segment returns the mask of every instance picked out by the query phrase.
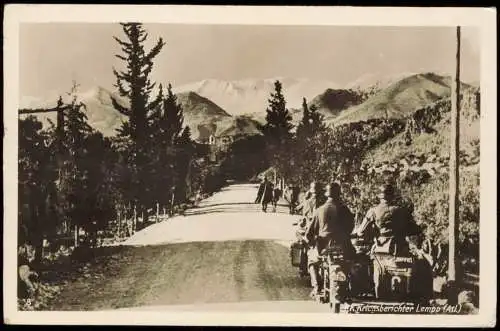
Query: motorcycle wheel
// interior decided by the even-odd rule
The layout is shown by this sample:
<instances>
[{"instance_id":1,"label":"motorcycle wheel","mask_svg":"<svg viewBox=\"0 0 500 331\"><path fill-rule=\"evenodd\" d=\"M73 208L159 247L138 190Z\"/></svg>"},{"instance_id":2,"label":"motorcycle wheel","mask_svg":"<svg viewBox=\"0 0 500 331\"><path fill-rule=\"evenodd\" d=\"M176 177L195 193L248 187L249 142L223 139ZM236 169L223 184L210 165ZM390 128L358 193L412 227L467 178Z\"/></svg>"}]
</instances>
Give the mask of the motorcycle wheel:
<instances>
[{"instance_id":1,"label":"motorcycle wheel","mask_svg":"<svg viewBox=\"0 0 500 331\"><path fill-rule=\"evenodd\" d=\"M333 313L337 314L340 312L340 308L341 304L338 300L337 297L337 287L338 285L336 281L331 280L330 279L328 283L329 287L329 302L330 308Z\"/></svg>"}]
</instances>

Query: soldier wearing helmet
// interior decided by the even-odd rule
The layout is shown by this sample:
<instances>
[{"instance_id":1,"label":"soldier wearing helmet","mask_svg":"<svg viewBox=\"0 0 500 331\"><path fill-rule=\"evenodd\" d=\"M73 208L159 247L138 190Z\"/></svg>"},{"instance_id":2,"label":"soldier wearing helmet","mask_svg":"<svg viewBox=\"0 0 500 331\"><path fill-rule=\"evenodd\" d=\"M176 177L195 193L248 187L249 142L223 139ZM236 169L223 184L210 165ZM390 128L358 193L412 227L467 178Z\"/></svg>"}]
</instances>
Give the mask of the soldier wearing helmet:
<instances>
[{"instance_id":1,"label":"soldier wearing helmet","mask_svg":"<svg viewBox=\"0 0 500 331\"><path fill-rule=\"evenodd\" d=\"M390 247L390 253L395 255L404 254L408 254L409 247L406 238L413 235L418 234L418 228L414 222L411 208L402 204L396 193L394 186L390 183L386 183L380 187L379 195L378 196L380 200L379 204L369 210L360 225L354 232L360 237L364 236L365 232L375 229L379 246L387 243Z\"/></svg>"},{"instance_id":2,"label":"soldier wearing helmet","mask_svg":"<svg viewBox=\"0 0 500 331\"><path fill-rule=\"evenodd\" d=\"M313 288L311 296L316 295L320 289L317 287L321 284L318 281L318 261L317 253L321 253L329 244L333 243L341 247L344 252L344 256L348 259L355 255L355 251L350 240L350 234L353 228L354 222L354 216L341 199L341 189L339 183L330 183L325 189L326 202L314 211L311 223L307 229L305 236L311 248L308 261L308 266L311 277L311 284Z\"/></svg>"},{"instance_id":3,"label":"soldier wearing helmet","mask_svg":"<svg viewBox=\"0 0 500 331\"><path fill-rule=\"evenodd\" d=\"M313 214L317 207L319 207L321 201L321 197L319 197L319 185L315 182L310 183L310 189L307 191L303 200L296 208L297 211L302 211L302 215L308 220L312 218Z\"/></svg>"}]
</instances>

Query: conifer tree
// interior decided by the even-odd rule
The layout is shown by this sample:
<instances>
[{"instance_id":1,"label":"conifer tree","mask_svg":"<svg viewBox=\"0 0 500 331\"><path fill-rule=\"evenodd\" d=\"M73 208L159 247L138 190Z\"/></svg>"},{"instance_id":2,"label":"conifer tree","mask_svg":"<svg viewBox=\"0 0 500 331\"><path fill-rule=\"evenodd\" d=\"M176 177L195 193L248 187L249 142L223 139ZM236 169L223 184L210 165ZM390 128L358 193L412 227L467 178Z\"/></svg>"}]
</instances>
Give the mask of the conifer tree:
<instances>
[{"instance_id":1,"label":"conifer tree","mask_svg":"<svg viewBox=\"0 0 500 331\"><path fill-rule=\"evenodd\" d=\"M165 123L163 127L166 137L167 141L171 144L173 144L179 136L184 135L186 130L188 130L189 136L190 139L190 131L189 127L186 127L183 132L183 124L184 120L182 107L177 101L177 97L172 91L172 87L169 83L167 90L167 95L163 102L164 112L164 121Z\"/></svg>"},{"instance_id":2,"label":"conifer tree","mask_svg":"<svg viewBox=\"0 0 500 331\"><path fill-rule=\"evenodd\" d=\"M169 84L167 88L167 95L163 96L163 89L161 84L160 87L160 94L162 101L151 116L151 133L156 146L161 146L162 149L174 145L183 132L183 122L184 122L182 106L177 100L177 96L172 91L172 86Z\"/></svg>"},{"instance_id":3,"label":"conifer tree","mask_svg":"<svg viewBox=\"0 0 500 331\"><path fill-rule=\"evenodd\" d=\"M297 128L296 135L298 140L301 141L307 136L308 136L308 132L310 117L310 113L309 108L307 104L306 98L303 98L302 109L303 109L303 113L301 121L298 125Z\"/></svg>"},{"instance_id":4,"label":"conifer tree","mask_svg":"<svg viewBox=\"0 0 500 331\"><path fill-rule=\"evenodd\" d=\"M186 126L178 137L175 138L175 149L176 155L173 170L174 175L175 173L174 184L176 190L177 202L183 202L187 196L186 195L189 191L187 186L189 185L189 176L191 169L192 161L195 153L190 127Z\"/></svg>"},{"instance_id":5,"label":"conifer tree","mask_svg":"<svg viewBox=\"0 0 500 331\"><path fill-rule=\"evenodd\" d=\"M114 68L113 72L116 77L116 86L121 96L127 99L129 103L128 107L120 103L114 98L112 98L112 103L115 109L124 115L128 117L128 121L121 129L122 135L129 135L139 148L144 147L145 142L145 138L148 134L148 127L149 117L161 101L161 95L159 95L152 101L149 100L155 84L150 81L149 76L153 67L153 60L159 53L165 44L161 37L152 49L148 53L145 49L144 45L147 38L148 34L140 23L120 23L127 39L126 41L122 40L117 37L113 37L121 47L124 55L117 54L116 57L126 62L126 71L118 71Z\"/></svg>"},{"instance_id":6,"label":"conifer tree","mask_svg":"<svg viewBox=\"0 0 500 331\"><path fill-rule=\"evenodd\" d=\"M302 103L303 111L303 116L300 123L298 124L297 129L296 135L298 140L301 140L311 138L316 134L323 130L325 126L323 122L323 116L319 113L316 105L312 105L311 107L308 107L306 98L303 98L303 105Z\"/></svg>"},{"instance_id":7,"label":"conifer tree","mask_svg":"<svg viewBox=\"0 0 500 331\"><path fill-rule=\"evenodd\" d=\"M281 82L277 81L275 83L275 90L268 101L269 105L266 111L266 123L264 126L264 134L269 138L271 143L281 144L291 138L291 131L293 127L291 122L292 118L286 106L286 102L282 90L282 86Z\"/></svg>"},{"instance_id":8,"label":"conifer tree","mask_svg":"<svg viewBox=\"0 0 500 331\"><path fill-rule=\"evenodd\" d=\"M275 83L275 90L268 101L269 105L266 111L266 123L263 127L263 132L267 141L267 149L268 155L271 165L277 168L278 172L282 175L287 176L290 170L288 162L290 154L290 144L292 136L291 129L292 131L293 126L291 122L292 118L286 106L286 102L282 90L282 86L281 82L277 81Z\"/></svg>"},{"instance_id":9,"label":"conifer tree","mask_svg":"<svg viewBox=\"0 0 500 331\"><path fill-rule=\"evenodd\" d=\"M170 198L165 196L164 191L166 187L172 188L178 180L178 177L182 175L184 164L186 146L188 146L191 141L188 127L183 130L183 112L181 104L177 100L177 96L173 93L171 84L168 84L165 96L161 84L160 86L160 93L162 100L151 116L151 137L154 142L149 150L152 166L149 186L154 188L152 198L162 204L166 204ZM187 132L189 137L184 136Z\"/></svg>"},{"instance_id":10,"label":"conifer tree","mask_svg":"<svg viewBox=\"0 0 500 331\"><path fill-rule=\"evenodd\" d=\"M113 108L129 118L119 130L120 136L131 138L130 150L125 150L125 159L129 159L127 164L129 176L127 185L130 191L128 195L132 198L134 205L138 203L137 210L140 215L146 205L151 203L149 194L151 182L154 178L154 174L148 172L155 170L154 159L151 154L154 150L155 142L150 139L153 135L150 131L153 117L163 99L162 90L151 102L150 98L156 83L151 82L149 77L153 67L153 60L159 53L165 44L161 37L150 50L146 52L145 45L148 35L141 23L120 23L127 40L122 40L117 37L113 37L121 47L123 55L117 54L116 57L125 62L127 68L123 71L119 71L113 68L113 72L116 77L116 86L120 96L127 100L127 105L112 97Z\"/></svg>"}]
</instances>

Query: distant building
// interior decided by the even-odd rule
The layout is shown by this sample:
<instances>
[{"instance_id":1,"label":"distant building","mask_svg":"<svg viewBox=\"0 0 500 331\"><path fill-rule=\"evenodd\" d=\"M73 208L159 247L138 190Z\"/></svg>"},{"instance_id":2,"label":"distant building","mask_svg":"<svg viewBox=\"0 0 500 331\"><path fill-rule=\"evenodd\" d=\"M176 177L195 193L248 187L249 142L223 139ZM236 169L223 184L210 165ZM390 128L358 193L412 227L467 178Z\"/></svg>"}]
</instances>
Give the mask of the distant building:
<instances>
[{"instance_id":1,"label":"distant building","mask_svg":"<svg viewBox=\"0 0 500 331\"><path fill-rule=\"evenodd\" d=\"M210 149L210 161L215 162L219 159L221 153L223 152L227 152L229 148L229 146L233 143L234 139L232 136L221 136L217 137L213 134L209 136L208 142Z\"/></svg>"},{"instance_id":2,"label":"distant building","mask_svg":"<svg viewBox=\"0 0 500 331\"><path fill-rule=\"evenodd\" d=\"M222 146L226 146L232 143L234 140L232 136L223 136L217 137L212 134L212 135L209 136L209 140L208 141L209 145L214 145L222 147Z\"/></svg>"}]
</instances>

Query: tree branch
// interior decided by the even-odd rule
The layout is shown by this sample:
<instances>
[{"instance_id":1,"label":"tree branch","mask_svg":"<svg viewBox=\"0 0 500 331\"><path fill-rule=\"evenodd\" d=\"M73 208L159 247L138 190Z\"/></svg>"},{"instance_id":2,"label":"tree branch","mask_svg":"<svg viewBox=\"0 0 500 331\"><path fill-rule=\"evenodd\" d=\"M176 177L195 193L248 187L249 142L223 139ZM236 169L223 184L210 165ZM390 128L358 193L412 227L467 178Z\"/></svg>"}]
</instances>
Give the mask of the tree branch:
<instances>
[{"instance_id":1,"label":"tree branch","mask_svg":"<svg viewBox=\"0 0 500 331\"><path fill-rule=\"evenodd\" d=\"M130 116L130 110L120 105L116 100L116 99L111 96L111 99L113 107L120 113L123 115L128 116Z\"/></svg>"},{"instance_id":2,"label":"tree branch","mask_svg":"<svg viewBox=\"0 0 500 331\"><path fill-rule=\"evenodd\" d=\"M115 58L116 57L124 61L125 61L129 60L125 57L121 55L117 54L115 54Z\"/></svg>"},{"instance_id":3,"label":"tree branch","mask_svg":"<svg viewBox=\"0 0 500 331\"><path fill-rule=\"evenodd\" d=\"M160 37L157 43L145 57L146 59L150 60L157 56L165 44L166 44L161 37Z\"/></svg>"},{"instance_id":4,"label":"tree branch","mask_svg":"<svg viewBox=\"0 0 500 331\"><path fill-rule=\"evenodd\" d=\"M132 44L127 42L122 41L122 40L115 36L112 37L116 40L114 41L116 41L123 47L127 49L127 50L131 48Z\"/></svg>"}]
</instances>

